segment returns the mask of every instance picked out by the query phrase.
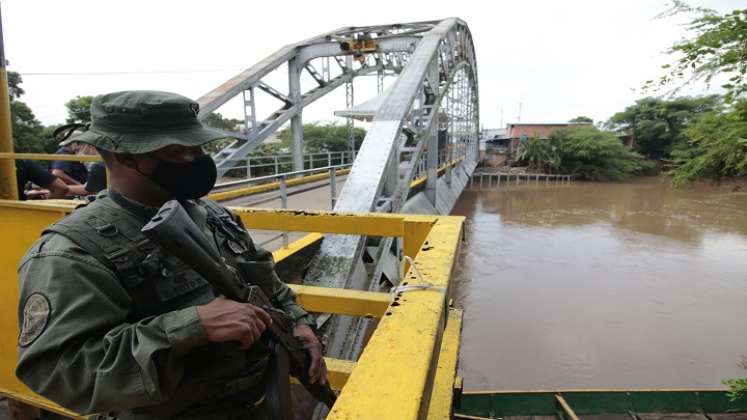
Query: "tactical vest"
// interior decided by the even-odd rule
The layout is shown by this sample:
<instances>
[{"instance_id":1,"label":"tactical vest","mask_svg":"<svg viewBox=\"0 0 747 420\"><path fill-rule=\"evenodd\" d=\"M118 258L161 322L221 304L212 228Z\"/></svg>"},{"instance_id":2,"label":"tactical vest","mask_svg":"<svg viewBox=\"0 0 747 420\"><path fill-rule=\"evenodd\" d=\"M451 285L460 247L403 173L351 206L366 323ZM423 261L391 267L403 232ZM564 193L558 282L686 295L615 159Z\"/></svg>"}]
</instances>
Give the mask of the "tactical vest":
<instances>
[{"instance_id":1,"label":"tactical vest","mask_svg":"<svg viewBox=\"0 0 747 420\"><path fill-rule=\"evenodd\" d=\"M133 303L129 321L135 322L146 317L208 302L215 297L212 286L198 274L177 258L166 254L158 247L149 241L141 232L144 221L118 206L104 194L89 204L77 209L69 216L48 227L43 233L53 232L66 236L97 259L114 273L131 296ZM246 231L236 223L225 209L210 201L202 200L195 203L207 212L207 234L214 237L218 249L229 264L244 260L252 261L256 256L253 245L244 243L248 238Z\"/></svg>"},{"instance_id":2,"label":"tactical vest","mask_svg":"<svg viewBox=\"0 0 747 420\"><path fill-rule=\"evenodd\" d=\"M73 211L70 215L48 227L42 234L53 233L64 235L94 257L115 274L132 299L128 322L136 322L144 318L188 307L207 303L215 298L216 294L211 284L176 257L166 254L139 231L147 220L142 220L117 204L102 192L94 201ZM182 391L177 401L168 401L161 407L152 407L148 413L169 417L199 402L224 401L240 394L244 400L256 391L256 398L262 396L267 350L260 342L249 352L240 350L235 343L211 343L191 356L195 364L203 365L218 364L213 371L225 371L225 382L218 384L204 384ZM267 290L267 285L274 274L271 261L251 263L257 259L257 251L245 229L237 223L226 209L208 200L198 200L193 203L206 211L206 234L214 239L217 247L228 264L235 267L240 263L252 271L248 277L255 281L269 296L273 296L272 290Z\"/></svg>"}]
</instances>

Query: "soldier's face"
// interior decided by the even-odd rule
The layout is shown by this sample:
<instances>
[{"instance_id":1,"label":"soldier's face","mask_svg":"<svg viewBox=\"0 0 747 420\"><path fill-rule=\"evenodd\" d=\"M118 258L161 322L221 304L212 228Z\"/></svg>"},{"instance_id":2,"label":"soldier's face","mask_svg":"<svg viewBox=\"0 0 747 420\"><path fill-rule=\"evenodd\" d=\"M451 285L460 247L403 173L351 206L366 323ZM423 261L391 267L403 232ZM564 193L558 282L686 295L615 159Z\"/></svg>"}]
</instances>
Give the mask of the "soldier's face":
<instances>
[{"instance_id":1,"label":"soldier's face","mask_svg":"<svg viewBox=\"0 0 747 420\"><path fill-rule=\"evenodd\" d=\"M140 172L150 175L154 173L159 164L159 161L164 161L178 163L183 163L190 162L204 155L202 148L198 146L194 147L188 147L176 145L171 145L147 154L134 157L137 161L137 166Z\"/></svg>"},{"instance_id":2,"label":"soldier's face","mask_svg":"<svg viewBox=\"0 0 747 420\"><path fill-rule=\"evenodd\" d=\"M198 146L194 147L188 147L176 145L171 145L153 152L149 155L158 159L173 162L190 162L204 155L202 148Z\"/></svg>"}]
</instances>

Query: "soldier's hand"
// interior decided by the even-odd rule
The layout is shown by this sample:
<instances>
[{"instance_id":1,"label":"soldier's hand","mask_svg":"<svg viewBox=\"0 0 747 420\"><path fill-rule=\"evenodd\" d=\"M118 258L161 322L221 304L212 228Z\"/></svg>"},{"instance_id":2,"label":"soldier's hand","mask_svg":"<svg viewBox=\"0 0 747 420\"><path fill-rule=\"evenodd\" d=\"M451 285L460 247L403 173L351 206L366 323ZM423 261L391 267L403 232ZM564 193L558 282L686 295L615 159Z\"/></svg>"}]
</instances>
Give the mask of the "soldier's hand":
<instances>
[{"instance_id":1,"label":"soldier's hand","mask_svg":"<svg viewBox=\"0 0 747 420\"><path fill-rule=\"evenodd\" d=\"M272 323L271 317L262 309L247 303L240 303L221 296L206 304L197 306L198 315L210 342L219 342L238 341L243 349L248 349L254 342L258 340L267 327Z\"/></svg>"},{"instance_id":2,"label":"soldier's hand","mask_svg":"<svg viewBox=\"0 0 747 420\"><path fill-rule=\"evenodd\" d=\"M319 341L316 335L308 325L299 325L294 328L294 335L304 343L304 347L309 350L311 357L311 364L308 372L311 384L318 382L325 385L327 381L327 368L322 353L321 343Z\"/></svg>"}]
</instances>

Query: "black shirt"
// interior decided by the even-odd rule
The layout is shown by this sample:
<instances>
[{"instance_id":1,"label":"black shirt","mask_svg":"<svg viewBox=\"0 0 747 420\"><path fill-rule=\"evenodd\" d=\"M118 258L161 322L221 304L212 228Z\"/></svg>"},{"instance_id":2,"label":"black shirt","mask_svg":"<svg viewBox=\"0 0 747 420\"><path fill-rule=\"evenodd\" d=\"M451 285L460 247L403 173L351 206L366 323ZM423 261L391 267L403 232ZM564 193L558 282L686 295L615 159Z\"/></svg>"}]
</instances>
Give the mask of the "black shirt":
<instances>
[{"instance_id":1,"label":"black shirt","mask_svg":"<svg viewBox=\"0 0 747 420\"><path fill-rule=\"evenodd\" d=\"M50 170L58 169L62 170L69 176L82 184L86 182L87 176L87 169L81 162L69 161L53 161ZM55 154L68 155L74 154L71 150L65 147L62 147L56 151Z\"/></svg>"},{"instance_id":2,"label":"black shirt","mask_svg":"<svg viewBox=\"0 0 747 420\"><path fill-rule=\"evenodd\" d=\"M15 160L16 169L16 173L18 192L20 200L25 200L26 198L24 191L26 183L30 181L39 186L43 187L48 185L54 181L56 177L35 162L27 160Z\"/></svg>"},{"instance_id":3,"label":"black shirt","mask_svg":"<svg viewBox=\"0 0 747 420\"><path fill-rule=\"evenodd\" d=\"M97 193L107 187L106 170L104 164L97 162L92 165L89 170L85 186L86 191L93 193Z\"/></svg>"}]
</instances>

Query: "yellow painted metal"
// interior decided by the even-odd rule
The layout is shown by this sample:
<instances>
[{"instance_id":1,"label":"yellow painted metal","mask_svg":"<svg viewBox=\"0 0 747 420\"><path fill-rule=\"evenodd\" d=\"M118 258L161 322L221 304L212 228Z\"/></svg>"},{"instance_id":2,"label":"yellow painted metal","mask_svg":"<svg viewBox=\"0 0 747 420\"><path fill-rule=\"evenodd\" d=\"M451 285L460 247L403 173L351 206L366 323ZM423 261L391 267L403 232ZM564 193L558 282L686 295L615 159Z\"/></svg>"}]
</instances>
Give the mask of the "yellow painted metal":
<instances>
[{"instance_id":1,"label":"yellow painted metal","mask_svg":"<svg viewBox=\"0 0 747 420\"><path fill-rule=\"evenodd\" d=\"M69 418L84 420L88 420L88 416L82 416L76 413L66 409L50 401L33 394L19 393L0 389L0 394L10 399L16 400L26 404L38 407Z\"/></svg>"},{"instance_id":2,"label":"yellow painted metal","mask_svg":"<svg viewBox=\"0 0 747 420\"><path fill-rule=\"evenodd\" d=\"M313 311L383 316L355 368L350 362L329 360L331 383L338 389L345 386L329 418L375 418L406 419L425 418L429 412L443 413L446 403L439 400L446 395L451 395L454 381L446 377L459 344L457 323L453 319L446 324L449 280L461 238L463 218L446 216L384 215L380 214L338 215L334 213L236 209L248 227L255 229L282 230L404 237L407 250L415 259L402 284L414 285L422 282L432 288L404 292L390 306L388 294L360 292L294 285L301 303ZM15 378L16 338L18 333L16 315L18 288L15 270L19 260L44 227L68 213L79 203L71 200L53 200L37 202L23 202L0 200L0 230L4 234L5 245L0 256L0 291L6 304L0 306L0 391L20 400L59 412L59 407L35 395ZM288 247L275 253L276 260L281 261L321 239L321 233L311 233Z\"/></svg>"},{"instance_id":3,"label":"yellow painted metal","mask_svg":"<svg viewBox=\"0 0 747 420\"><path fill-rule=\"evenodd\" d=\"M32 392L15 377L16 352L18 332L17 319L18 293L18 282L16 269L21 258L46 226L54 222L70 211L71 207L51 204L38 205L34 203L0 200L0 232L2 232L3 246L0 255L0 294L3 302L0 306L0 389L7 394L17 394L26 396L30 403L42 399ZM53 410L59 409L55 404L42 405Z\"/></svg>"},{"instance_id":4,"label":"yellow painted metal","mask_svg":"<svg viewBox=\"0 0 747 420\"><path fill-rule=\"evenodd\" d=\"M423 243L434 222L434 216L383 214L385 213L350 214L315 211L282 210L245 208L241 207L231 207L241 218L246 227L252 229L263 229L283 231L308 231L341 234L353 234L371 236L404 237L404 251L407 256L414 257Z\"/></svg>"},{"instance_id":5,"label":"yellow painted metal","mask_svg":"<svg viewBox=\"0 0 747 420\"><path fill-rule=\"evenodd\" d=\"M579 420L578 416L575 413L565 399L559 394L555 394L555 397L557 401L561 406L565 412L566 416L572 420Z\"/></svg>"},{"instance_id":6,"label":"yellow painted metal","mask_svg":"<svg viewBox=\"0 0 747 420\"><path fill-rule=\"evenodd\" d=\"M456 373L459 351L459 345L461 333L463 314L462 310L454 309L450 309L438 359L438 364L434 384L432 389L428 411L427 419L438 419L447 420L451 419L453 403L453 399L456 380Z\"/></svg>"},{"instance_id":7,"label":"yellow painted metal","mask_svg":"<svg viewBox=\"0 0 747 420\"><path fill-rule=\"evenodd\" d=\"M325 312L337 314L381 318L390 304L390 294L383 293L334 288L289 284L297 296L299 304L309 311L314 312Z\"/></svg>"},{"instance_id":8,"label":"yellow painted metal","mask_svg":"<svg viewBox=\"0 0 747 420\"><path fill-rule=\"evenodd\" d=\"M282 247L272 252L275 261L279 262L308 247L322 240L323 239L323 235L319 233L310 233L291 243L286 247Z\"/></svg>"},{"instance_id":9,"label":"yellow painted metal","mask_svg":"<svg viewBox=\"0 0 747 420\"><path fill-rule=\"evenodd\" d=\"M441 346L446 319L449 282L461 240L463 217L447 216L437 218L426 240L429 245L420 249L402 284L409 285L421 284L428 285L428 289L406 291L392 304L372 335L345 387L327 419L421 419L426 417L434 384L438 355Z\"/></svg>"},{"instance_id":10,"label":"yellow painted metal","mask_svg":"<svg viewBox=\"0 0 747 420\"><path fill-rule=\"evenodd\" d=\"M52 154L30 153L0 153L0 160L16 159L33 160L47 160L51 161L55 160L62 161L74 161L97 162L101 162L102 158L98 155L68 155Z\"/></svg>"},{"instance_id":11,"label":"yellow painted metal","mask_svg":"<svg viewBox=\"0 0 747 420\"><path fill-rule=\"evenodd\" d=\"M215 192L208 195L209 199L220 202L241 197L254 195L270 191L277 190L280 188L280 181L253 186L243 187L219 192ZM290 187L309 183L329 178L329 172L325 172L304 177L293 178L286 181L286 186ZM343 175L349 173L350 169L338 169L335 175Z\"/></svg>"},{"instance_id":12,"label":"yellow painted metal","mask_svg":"<svg viewBox=\"0 0 747 420\"><path fill-rule=\"evenodd\" d=\"M375 213L361 214L349 214L315 211L281 210L231 207L232 210L239 214L246 227L250 229L260 229L303 232L317 232L341 234L354 234L372 236L383 236L402 237L404 233L404 222L408 216Z\"/></svg>"},{"instance_id":13,"label":"yellow painted metal","mask_svg":"<svg viewBox=\"0 0 747 420\"><path fill-rule=\"evenodd\" d=\"M416 216L408 216L404 222L404 233L403 231L404 241L403 246L404 255L413 258L421 248L425 241L427 236L431 229L434 223L433 218L429 216L422 217ZM407 272L410 268L410 263L405 259L403 272Z\"/></svg>"},{"instance_id":14,"label":"yellow painted metal","mask_svg":"<svg viewBox=\"0 0 747 420\"><path fill-rule=\"evenodd\" d=\"M349 376L355 367L356 363L351 361L344 360L325 357L325 361L328 371L328 378L331 388L336 391L340 391L345 385ZM294 383L299 383L294 377L290 380Z\"/></svg>"},{"instance_id":15,"label":"yellow painted metal","mask_svg":"<svg viewBox=\"0 0 747 420\"><path fill-rule=\"evenodd\" d=\"M439 176L444 173L447 168L452 167L464 160L464 157L461 157L441 166L437 171L437 175ZM410 188L415 188L421 185L426 182L428 176L421 176L410 183Z\"/></svg>"},{"instance_id":16,"label":"yellow painted metal","mask_svg":"<svg viewBox=\"0 0 747 420\"><path fill-rule=\"evenodd\" d=\"M11 120L8 87L8 80L5 65L5 59L0 52L0 152L13 152L13 144L11 126ZM0 198L15 200L18 198L15 164L13 160L6 160L0 159ZM2 43L2 34L0 34L0 43ZM4 50L1 44L0 46L0 51Z\"/></svg>"}]
</instances>

